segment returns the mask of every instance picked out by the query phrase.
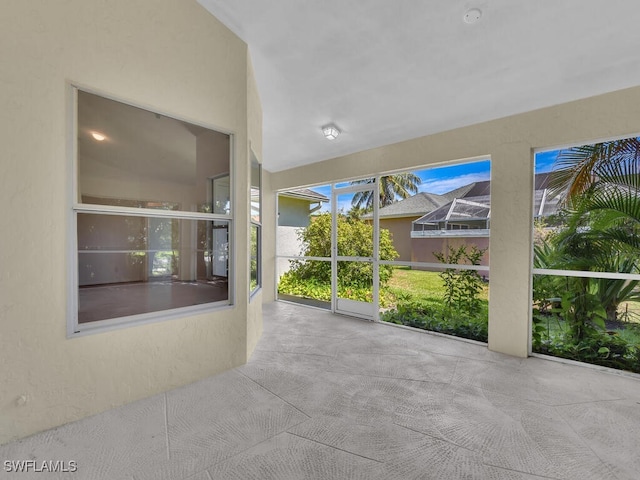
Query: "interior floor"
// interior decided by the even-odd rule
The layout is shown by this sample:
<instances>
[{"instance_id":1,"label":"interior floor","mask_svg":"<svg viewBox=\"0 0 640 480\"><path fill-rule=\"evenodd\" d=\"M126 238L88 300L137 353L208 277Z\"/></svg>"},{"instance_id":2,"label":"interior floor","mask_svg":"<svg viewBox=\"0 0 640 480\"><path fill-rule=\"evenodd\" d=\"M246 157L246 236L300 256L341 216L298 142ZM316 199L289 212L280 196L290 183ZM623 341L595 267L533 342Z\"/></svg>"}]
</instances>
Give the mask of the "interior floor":
<instances>
[{"instance_id":1,"label":"interior floor","mask_svg":"<svg viewBox=\"0 0 640 480\"><path fill-rule=\"evenodd\" d=\"M114 284L80 287L78 297L78 323L84 323L158 311L226 300L228 299L228 283L226 278L211 281L171 281L173 280Z\"/></svg>"},{"instance_id":2,"label":"interior floor","mask_svg":"<svg viewBox=\"0 0 640 480\"><path fill-rule=\"evenodd\" d=\"M264 334L248 364L217 376L0 447L1 460L76 460L78 473L50 475L45 478L213 480L326 479L568 479L640 479L640 407L640 376L537 358L520 359L496 353L474 343L339 316L317 309L279 302L264 305Z\"/></svg>"}]
</instances>

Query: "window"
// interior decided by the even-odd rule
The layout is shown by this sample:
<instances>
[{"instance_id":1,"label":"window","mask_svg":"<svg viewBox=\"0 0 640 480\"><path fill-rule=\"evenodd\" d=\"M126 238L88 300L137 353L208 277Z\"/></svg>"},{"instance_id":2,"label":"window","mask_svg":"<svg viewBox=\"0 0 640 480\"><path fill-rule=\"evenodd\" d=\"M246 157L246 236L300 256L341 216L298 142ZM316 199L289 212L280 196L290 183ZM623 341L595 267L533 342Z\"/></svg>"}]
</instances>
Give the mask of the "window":
<instances>
[{"instance_id":1,"label":"window","mask_svg":"<svg viewBox=\"0 0 640 480\"><path fill-rule=\"evenodd\" d=\"M75 231L74 286L71 301L71 333L123 323L166 317L232 303L229 289L232 219L229 135L83 91L77 90L77 152L75 160L73 227Z\"/></svg>"},{"instance_id":2,"label":"window","mask_svg":"<svg viewBox=\"0 0 640 480\"><path fill-rule=\"evenodd\" d=\"M280 192L278 196L278 213L276 263L278 283L278 299L329 309L335 312L451 334L484 342L488 341L490 200L490 159L414 170Z\"/></svg>"},{"instance_id":3,"label":"window","mask_svg":"<svg viewBox=\"0 0 640 480\"><path fill-rule=\"evenodd\" d=\"M640 373L640 213L638 208L640 196L640 137L631 137L561 149L537 152L535 158L534 235L533 239L532 318L531 342L533 352Z\"/></svg>"},{"instance_id":4,"label":"window","mask_svg":"<svg viewBox=\"0 0 640 480\"><path fill-rule=\"evenodd\" d=\"M261 166L255 157L252 152L251 171L251 184L250 193L251 215L250 240L250 257L249 261L250 271L250 295L253 295L261 286Z\"/></svg>"}]
</instances>

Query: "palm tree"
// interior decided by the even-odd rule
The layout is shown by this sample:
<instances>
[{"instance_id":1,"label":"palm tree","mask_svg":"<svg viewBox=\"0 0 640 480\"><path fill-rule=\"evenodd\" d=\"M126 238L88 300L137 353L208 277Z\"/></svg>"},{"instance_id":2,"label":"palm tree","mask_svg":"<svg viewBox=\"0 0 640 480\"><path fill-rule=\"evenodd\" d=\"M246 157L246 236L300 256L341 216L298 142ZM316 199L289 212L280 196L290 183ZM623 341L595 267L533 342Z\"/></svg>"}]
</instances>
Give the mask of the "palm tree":
<instances>
[{"instance_id":1,"label":"palm tree","mask_svg":"<svg viewBox=\"0 0 640 480\"><path fill-rule=\"evenodd\" d=\"M613 241L630 248L637 254L640 250L640 153L640 138L626 139L573 148L561 151L556 160L557 169L552 172L551 187L554 193L560 195L566 206L570 208L574 217L591 218L590 227L592 237L597 236L600 241Z\"/></svg>"},{"instance_id":2,"label":"palm tree","mask_svg":"<svg viewBox=\"0 0 640 480\"><path fill-rule=\"evenodd\" d=\"M384 176L380 178L379 192L380 200L380 206L383 207L391 204L399 198L404 199L418 192L418 188L421 183L420 177L410 172L393 175ZM374 198L372 189L367 191L357 192L352 199L352 206L359 208L363 208L368 211L372 211ZM371 184L375 182L374 177L369 179L359 180L351 182L351 185L362 184Z\"/></svg>"},{"instance_id":3,"label":"palm tree","mask_svg":"<svg viewBox=\"0 0 640 480\"><path fill-rule=\"evenodd\" d=\"M569 212L567 227L552 239L552 249L545 252L554 254L554 268L603 272L637 273L639 267L638 258L640 251L640 139L632 138L562 150L556 159L556 168L551 174L551 190L560 195ZM576 293L575 300L592 295L606 311L608 320L615 320L618 306L623 301L638 300L637 281L605 279L582 278L573 280L571 289ZM536 257L553 258L541 251L536 251Z\"/></svg>"},{"instance_id":4,"label":"palm tree","mask_svg":"<svg viewBox=\"0 0 640 480\"><path fill-rule=\"evenodd\" d=\"M629 167L635 167L635 172L637 176L640 159L640 138L629 138L620 140L575 147L561 151L557 157L551 179L551 191L556 195L560 195L566 204L570 205L583 194L603 175L614 173L610 170L616 165L625 164Z\"/></svg>"}]
</instances>

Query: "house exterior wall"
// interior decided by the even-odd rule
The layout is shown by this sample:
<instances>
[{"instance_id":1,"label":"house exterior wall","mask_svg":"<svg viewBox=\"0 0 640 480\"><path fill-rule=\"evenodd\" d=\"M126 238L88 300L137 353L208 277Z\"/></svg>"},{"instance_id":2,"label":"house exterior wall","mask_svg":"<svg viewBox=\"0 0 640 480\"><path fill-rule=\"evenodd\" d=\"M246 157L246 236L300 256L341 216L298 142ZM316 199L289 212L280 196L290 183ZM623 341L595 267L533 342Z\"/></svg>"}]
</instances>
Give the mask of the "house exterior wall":
<instances>
[{"instance_id":1,"label":"house exterior wall","mask_svg":"<svg viewBox=\"0 0 640 480\"><path fill-rule=\"evenodd\" d=\"M303 227L309 226L310 221L310 204L308 200L298 199L282 196L278 196L278 226Z\"/></svg>"},{"instance_id":2,"label":"house exterior wall","mask_svg":"<svg viewBox=\"0 0 640 480\"><path fill-rule=\"evenodd\" d=\"M193 0L155 0L151 3L116 0L106 2L30 0L5 0L0 18L0 75L2 79L0 125L3 137L0 167L0 207L5 228L0 253L0 437L2 443L180 386L245 363L261 331L260 302L248 302L249 145L261 156L261 122L259 101L248 63L247 46ZM69 121L72 116L70 83L172 116L234 133L235 255L235 306L206 313L71 338L66 337L67 270L70 264L66 258L71 214L71 153L75 143ZM273 214L265 221L276 222Z\"/></svg>"},{"instance_id":3,"label":"house exterior wall","mask_svg":"<svg viewBox=\"0 0 640 480\"><path fill-rule=\"evenodd\" d=\"M391 233L393 244L400 257L395 260L400 261L412 261L412 246L411 237L412 221L416 220L419 216L413 217L381 219L379 221L380 229L387 229Z\"/></svg>"},{"instance_id":4,"label":"house exterior wall","mask_svg":"<svg viewBox=\"0 0 640 480\"><path fill-rule=\"evenodd\" d=\"M415 262L436 263L440 261L434 256L433 252L438 252L446 255L450 248L458 248L463 245L470 247L474 245L479 249L486 249L486 250L479 265L489 266L489 237L449 237L439 238L411 238L411 261Z\"/></svg>"},{"instance_id":5,"label":"house exterior wall","mask_svg":"<svg viewBox=\"0 0 640 480\"><path fill-rule=\"evenodd\" d=\"M300 185L325 184L340 180L461 160L491 157L491 281L489 315L489 349L525 358L530 352L531 312L532 215L533 187L533 153L536 148L557 148L564 145L586 143L609 138L637 135L640 130L640 86L624 90L413 139L278 172L271 181L274 190L295 188Z\"/></svg>"},{"instance_id":6,"label":"house exterior wall","mask_svg":"<svg viewBox=\"0 0 640 480\"><path fill-rule=\"evenodd\" d=\"M302 254L302 245L298 238L298 233L301 227L289 226L277 226L277 254L280 256L298 256ZM276 277L279 278L290 269L290 259L278 258L276 266Z\"/></svg>"}]
</instances>

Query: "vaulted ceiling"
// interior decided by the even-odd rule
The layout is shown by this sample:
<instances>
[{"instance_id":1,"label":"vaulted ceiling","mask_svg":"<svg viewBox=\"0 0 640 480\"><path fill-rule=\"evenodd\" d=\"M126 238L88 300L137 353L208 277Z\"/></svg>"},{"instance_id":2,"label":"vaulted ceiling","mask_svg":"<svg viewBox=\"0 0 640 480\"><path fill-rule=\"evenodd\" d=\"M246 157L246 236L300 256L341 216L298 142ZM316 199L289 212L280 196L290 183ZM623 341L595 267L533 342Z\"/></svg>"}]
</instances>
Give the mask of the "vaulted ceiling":
<instances>
[{"instance_id":1,"label":"vaulted ceiling","mask_svg":"<svg viewBox=\"0 0 640 480\"><path fill-rule=\"evenodd\" d=\"M264 113L264 140L263 163L266 170L277 171L387 144L633 86L640 85L640 11L636 0L400 0L326 0L314 2L303 0L197 0L249 45ZM320 127L333 121L344 132L334 141L325 140ZM482 11L479 21L466 24L464 16L472 7Z\"/></svg>"}]
</instances>

